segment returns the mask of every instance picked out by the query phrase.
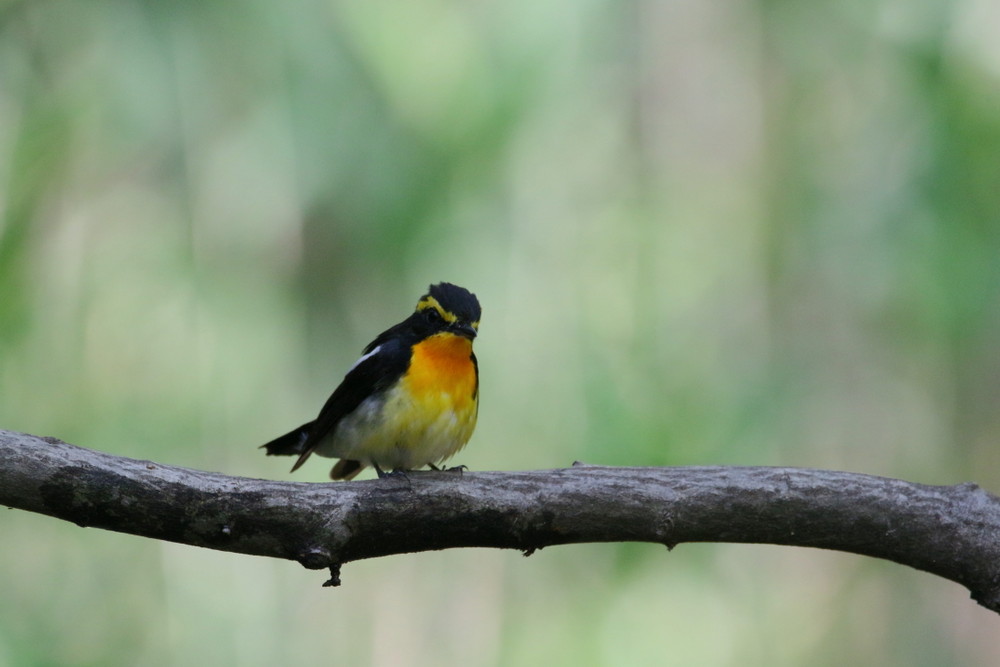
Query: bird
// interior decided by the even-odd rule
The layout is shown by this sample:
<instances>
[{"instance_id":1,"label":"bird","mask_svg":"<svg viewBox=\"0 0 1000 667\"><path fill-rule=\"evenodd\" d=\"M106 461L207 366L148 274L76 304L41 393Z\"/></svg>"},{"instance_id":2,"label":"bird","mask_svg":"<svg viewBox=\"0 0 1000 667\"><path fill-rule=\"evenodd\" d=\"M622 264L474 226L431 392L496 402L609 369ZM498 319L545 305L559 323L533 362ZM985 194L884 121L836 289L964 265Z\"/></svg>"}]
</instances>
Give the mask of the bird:
<instances>
[{"instance_id":1,"label":"bird","mask_svg":"<svg viewBox=\"0 0 1000 667\"><path fill-rule=\"evenodd\" d=\"M467 289L445 282L430 285L409 317L386 330L369 343L326 402L316 418L261 446L268 455L298 455L291 472L297 470L312 454L339 459L329 474L332 480L350 480L367 466L373 466L379 478L428 466L434 469L462 449L473 434L478 416L479 371L472 344L478 333L482 309L476 296Z\"/></svg>"}]
</instances>

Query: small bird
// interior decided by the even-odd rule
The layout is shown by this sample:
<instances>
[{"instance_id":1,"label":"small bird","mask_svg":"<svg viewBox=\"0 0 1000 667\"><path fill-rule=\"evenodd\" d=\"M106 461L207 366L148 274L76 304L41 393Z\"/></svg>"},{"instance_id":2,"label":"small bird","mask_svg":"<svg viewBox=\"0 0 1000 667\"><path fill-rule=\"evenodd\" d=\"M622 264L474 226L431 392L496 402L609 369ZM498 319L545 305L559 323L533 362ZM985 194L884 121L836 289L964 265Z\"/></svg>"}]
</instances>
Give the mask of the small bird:
<instances>
[{"instance_id":1,"label":"small bird","mask_svg":"<svg viewBox=\"0 0 1000 667\"><path fill-rule=\"evenodd\" d=\"M475 295L462 287L444 282L431 286L407 319L381 333L367 346L323 407L317 418L263 445L268 455L298 455L291 471L295 471L313 454L340 459L331 469L330 478L349 480L370 464L381 478L393 471L409 471L426 465L438 470L437 465L457 453L469 440L475 428L478 412L478 363L471 344L477 335L482 310Z\"/></svg>"}]
</instances>

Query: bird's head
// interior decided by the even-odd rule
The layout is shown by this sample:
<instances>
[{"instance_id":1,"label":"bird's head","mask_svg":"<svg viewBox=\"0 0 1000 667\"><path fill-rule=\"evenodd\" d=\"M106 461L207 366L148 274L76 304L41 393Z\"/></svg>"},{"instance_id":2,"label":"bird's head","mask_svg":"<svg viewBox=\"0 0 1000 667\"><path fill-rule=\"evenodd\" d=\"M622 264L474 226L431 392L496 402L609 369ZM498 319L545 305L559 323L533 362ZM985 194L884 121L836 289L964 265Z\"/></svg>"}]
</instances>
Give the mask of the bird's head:
<instances>
[{"instance_id":1,"label":"bird's head","mask_svg":"<svg viewBox=\"0 0 1000 667\"><path fill-rule=\"evenodd\" d=\"M475 295L467 290L454 284L442 282L431 286L426 294L418 301L414 317L428 333L449 332L472 340L477 336L481 312L481 307Z\"/></svg>"}]
</instances>

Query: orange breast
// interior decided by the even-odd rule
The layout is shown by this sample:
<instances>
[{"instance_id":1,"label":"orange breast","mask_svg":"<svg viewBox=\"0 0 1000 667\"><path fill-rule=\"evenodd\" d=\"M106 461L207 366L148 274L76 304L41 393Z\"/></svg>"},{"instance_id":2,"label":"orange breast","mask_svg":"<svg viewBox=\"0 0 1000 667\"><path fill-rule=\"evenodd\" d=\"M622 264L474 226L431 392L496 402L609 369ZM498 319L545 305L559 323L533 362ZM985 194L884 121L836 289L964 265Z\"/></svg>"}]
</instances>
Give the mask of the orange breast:
<instances>
[{"instance_id":1,"label":"orange breast","mask_svg":"<svg viewBox=\"0 0 1000 667\"><path fill-rule=\"evenodd\" d=\"M461 411L474 404L477 380L475 368L471 359L472 349L471 341L463 337L448 333L441 333L430 337L413 347L409 371L406 377L406 383L411 394L415 399L436 402L446 395L450 398L454 408Z\"/></svg>"}]
</instances>

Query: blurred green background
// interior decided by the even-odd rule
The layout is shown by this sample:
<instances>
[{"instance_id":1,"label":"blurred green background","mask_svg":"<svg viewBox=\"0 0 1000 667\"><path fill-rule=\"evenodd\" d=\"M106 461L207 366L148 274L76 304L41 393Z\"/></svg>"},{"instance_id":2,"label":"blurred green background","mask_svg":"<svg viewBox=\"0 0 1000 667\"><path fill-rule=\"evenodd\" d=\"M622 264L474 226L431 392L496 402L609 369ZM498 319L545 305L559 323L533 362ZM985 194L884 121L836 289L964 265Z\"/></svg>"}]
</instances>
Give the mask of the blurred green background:
<instances>
[{"instance_id":1,"label":"blurred green background","mask_svg":"<svg viewBox=\"0 0 1000 667\"><path fill-rule=\"evenodd\" d=\"M181 2L0 0L0 425L126 456L244 476L323 481L329 465L313 460L292 478L288 461L265 458L255 446L312 417L371 336L405 316L431 281L450 280L476 291L485 309L478 350L483 383L479 430L457 461L475 470L561 467L575 460L614 465L749 464L837 468L943 485L972 480L1000 492L1000 9L992 0L800 2L608 1ZM525 560L518 552L448 551L350 564L341 589L321 589L322 576L293 564L164 544L7 510L0 522L0 665L372 664L377 665L994 665L1000 657L1000 623L957 585L885 562L829 552L750 545L583 545L547 549Z\"/></svg>"}]
</instances>

